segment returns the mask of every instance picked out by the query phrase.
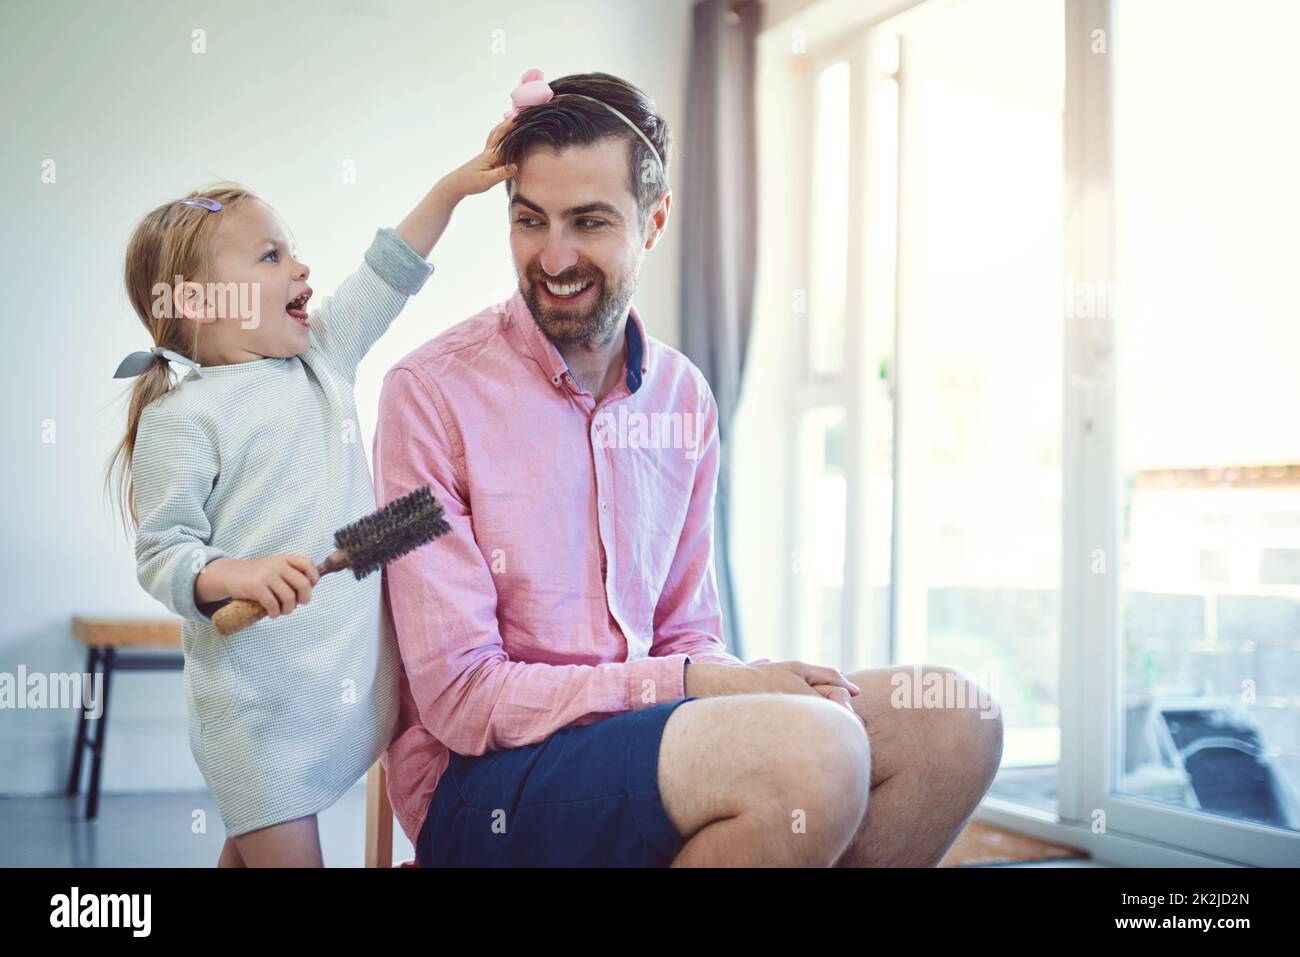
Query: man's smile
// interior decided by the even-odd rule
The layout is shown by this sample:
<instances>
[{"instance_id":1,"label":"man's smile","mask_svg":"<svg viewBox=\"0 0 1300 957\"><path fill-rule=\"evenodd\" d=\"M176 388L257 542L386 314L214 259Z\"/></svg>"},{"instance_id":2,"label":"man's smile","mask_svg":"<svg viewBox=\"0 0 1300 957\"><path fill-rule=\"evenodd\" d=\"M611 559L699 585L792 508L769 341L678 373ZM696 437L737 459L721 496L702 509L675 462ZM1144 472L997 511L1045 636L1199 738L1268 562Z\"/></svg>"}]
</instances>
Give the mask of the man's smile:
<instances>
[{"instance_id":1,"label":"man's smile","mask_svg":"<svg viewBox=\"0 0 1300 957\"><path fill-rule=\"evenodd\" d=\"M570 283L556 283L549 280L543 280L536 284L544 290L544 296L547 302L556 305L570 305L587 301L599 286L594 280L586 279Z\"/></svg>"}]
</instances>

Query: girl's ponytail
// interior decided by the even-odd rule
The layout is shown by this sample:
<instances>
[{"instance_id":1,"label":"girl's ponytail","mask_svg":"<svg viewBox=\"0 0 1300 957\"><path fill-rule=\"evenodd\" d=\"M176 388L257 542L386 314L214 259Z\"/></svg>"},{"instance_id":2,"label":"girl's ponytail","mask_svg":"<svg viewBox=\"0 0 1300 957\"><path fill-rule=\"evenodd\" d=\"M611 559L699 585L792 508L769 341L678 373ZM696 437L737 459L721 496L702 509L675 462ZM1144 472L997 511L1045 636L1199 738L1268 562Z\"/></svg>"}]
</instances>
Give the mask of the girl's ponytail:
<instances>
[{"instance_id":1,"label":"girl's ponytail","mask_svg":"<svg viewBox=\"0 0 1300 957\"><path fill-rule=\"evenodd\" d=\"M212 242L222 212L176 200L159 206L143 217L128 242L124 273L126 291L132 307L150 335L152 346L167 349L190 358L197 358L198 325L177 315L171 299L176 283L205 280ZM113 450L105 475L105 486L129 532L140 525L135 503L132 463L142 414L148 406L168 393L176 384L168 361L160 355L135 381L130 390L126 433ZM256 195L238 184L225 183L194 191L182 200L203 197L220 201L222 211Z\"/></svg>"},{"instance_id":2,"label":"girl's ponytail","mask_svg":"<svg viewBox=\"0 0 1300 957\"><path fill-rule=\"evenodd\" d=\"M159 355L146 371L136 377L130 391L126 433L116 446L110 459L106 476L106 490L110 491L115 483L117 491L116 504L125 525L128 516L132 527L138 527L139 523L134 496L134 486L131 469L140 419L145 408L171 390L175 383L169 362Z\"/></svg>"}]
</instances>

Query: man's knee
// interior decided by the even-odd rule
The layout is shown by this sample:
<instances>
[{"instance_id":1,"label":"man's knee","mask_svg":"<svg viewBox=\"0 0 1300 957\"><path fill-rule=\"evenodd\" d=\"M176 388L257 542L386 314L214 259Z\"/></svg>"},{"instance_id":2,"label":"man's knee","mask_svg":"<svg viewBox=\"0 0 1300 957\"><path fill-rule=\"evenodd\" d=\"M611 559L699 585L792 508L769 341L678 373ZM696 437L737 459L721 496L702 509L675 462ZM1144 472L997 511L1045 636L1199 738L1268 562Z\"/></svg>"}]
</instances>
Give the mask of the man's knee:
<instances>
[{"instance_id":1,"label":"man's knee","mask_svg":"<svg viewBox=\"0 0 1300 957\"><path fill-rule=\"evenodd\" d=\"M827 834L852 833L865 814L869 795L870 769L870 743L861 719L846 709L825 699L808 696L784 696L771 718L782 727L782 746L773 753L773 792L753 794L755 803L773 803L781 807L787 819L797 825L801 819L814 819L826 825Z\"/></svg>"},{"instance_id":2,"label":"man's knee","mask_svg":"<svg viewBox=\"0 0 1300 957\"><path fill-rule=\"evenodd\" d=\"M947 772L963 772L984 790L990 785L1000 765L1003 749L1004 726L1000 702L987 686L968 674L951 668L927 667L926 672L938 672L944 674L945 692L943 707L930 711L931 733L931 753L937 757Z\"/></svg>"},{"instance_id":3,"label":"man's knee","mask_svg":"<svg viewBox=\"0 0 1300 957\"><path fill-rule=\"evenodd\" d=\"M667 813L681 834L688 836L711 821L743 815L791 834L823 836L826 847L848 840L865 814L870 778L870 749L866 731L856 715L822 697L764 694L708 698L681 706L668 721L661 750L660 785Z\"/></svg>"}]
</instances>

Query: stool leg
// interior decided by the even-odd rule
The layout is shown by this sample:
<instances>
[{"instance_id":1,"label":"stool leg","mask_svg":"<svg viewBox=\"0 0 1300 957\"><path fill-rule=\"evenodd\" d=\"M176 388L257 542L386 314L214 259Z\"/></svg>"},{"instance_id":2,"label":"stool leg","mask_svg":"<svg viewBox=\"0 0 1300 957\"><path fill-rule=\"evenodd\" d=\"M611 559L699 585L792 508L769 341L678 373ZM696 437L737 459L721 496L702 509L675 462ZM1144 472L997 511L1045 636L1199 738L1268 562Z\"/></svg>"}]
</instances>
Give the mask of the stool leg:
<instances>
[{"instance_id":1,"label":"stool leg","mask_svg":"<svg viewBox=\"0 0 1300 957\"><path fill-rule=\"evenodd\" d=\"M108 715L110 681L116 650L108 647L103 653L103 690L102 713L97 721L97 727L91 747L93 755L89 788L87 796L86 819L91 821L97 817L102 762L105 745Z\"/></svg>"},{"instance_id":2,"label":"stool leg","mask_svg":"<svg viewBox=\"0 0 1300 957\"><path fill-rule=\"evenodd\" d=\"M84 707L78 709L78 723L75 742L70 771L66 792L66 796L75 796L79 791L83 758L87 737L87 720ZM91 646L88 651L86 670L86 675L93 679L93 675L98 671L99 655L98 648Z\"/></svg>"}]
</instances>

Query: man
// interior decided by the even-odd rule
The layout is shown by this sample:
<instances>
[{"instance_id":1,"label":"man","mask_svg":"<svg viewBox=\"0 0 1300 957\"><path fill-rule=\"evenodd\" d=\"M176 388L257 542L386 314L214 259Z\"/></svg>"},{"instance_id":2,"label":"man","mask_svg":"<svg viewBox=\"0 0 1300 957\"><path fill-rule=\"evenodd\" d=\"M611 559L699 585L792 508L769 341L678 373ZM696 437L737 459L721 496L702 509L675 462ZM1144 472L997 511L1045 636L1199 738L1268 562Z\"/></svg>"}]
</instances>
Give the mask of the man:
<instances>
[{"instance_id":1,"label":"man","mask_svg":"<svg viewBox=\"0 0 1300 957\"><path fill-rule=\"evenodd\" d=\"M405 669L398 734L385 757L392 804L423 865L935 865L947 850L993 779L1001 754L1001 722L965 707L900 708L891 679L913 669L877 669L848 675L805 662L742 662L725 651L711 553L719 453L716 404L702 375L683 355L649 336L631 300L644 254L660 241L669 217L669 130L639 89L604 73L554 80L553 98L524 112L500 144L501 163L518 165L508 185L511 247L520 287L511 299L447 330L397 364L385 378L373 461L381 504L426 484L446 509L451 532L387 567L384 581Z\"/></svg>"}]
</instances>

